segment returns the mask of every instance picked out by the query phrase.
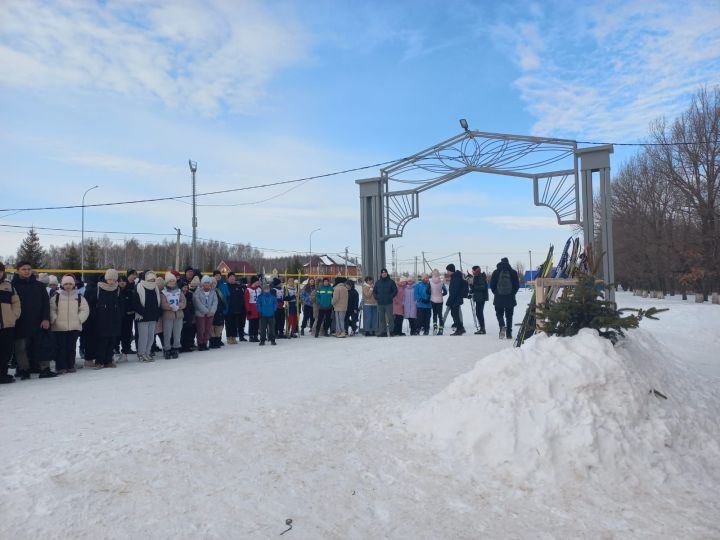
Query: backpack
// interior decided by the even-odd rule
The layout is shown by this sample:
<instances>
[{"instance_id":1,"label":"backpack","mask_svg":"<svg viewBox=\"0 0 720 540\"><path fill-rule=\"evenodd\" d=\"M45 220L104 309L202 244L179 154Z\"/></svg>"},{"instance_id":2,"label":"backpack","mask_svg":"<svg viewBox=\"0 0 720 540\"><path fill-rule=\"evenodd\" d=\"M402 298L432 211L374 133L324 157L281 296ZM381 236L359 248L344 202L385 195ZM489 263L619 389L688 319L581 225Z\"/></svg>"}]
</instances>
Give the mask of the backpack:
<instances>
[{"instance_id":1,"label":"backpack","mask_svg":"<svg viewBox=\"0 0 720 540\"><path fill-rule=\"evenodd\" d=\"M496 289L498 295L511 295L513 291L513 287L511 278L509 270L502 270L499 275Z\"/></svg>"},{"instance_id":2,"label":"backpack","mask_svg":"<svg viewBox=\"0 0 720 540\"><path fill-rule=\"evenodd\" d=\"M467 280L463 279L462 278L462 282L460 294L461 298L465 298L468 296L469 290L469 286Z\"/></svg>"}]
</instances>

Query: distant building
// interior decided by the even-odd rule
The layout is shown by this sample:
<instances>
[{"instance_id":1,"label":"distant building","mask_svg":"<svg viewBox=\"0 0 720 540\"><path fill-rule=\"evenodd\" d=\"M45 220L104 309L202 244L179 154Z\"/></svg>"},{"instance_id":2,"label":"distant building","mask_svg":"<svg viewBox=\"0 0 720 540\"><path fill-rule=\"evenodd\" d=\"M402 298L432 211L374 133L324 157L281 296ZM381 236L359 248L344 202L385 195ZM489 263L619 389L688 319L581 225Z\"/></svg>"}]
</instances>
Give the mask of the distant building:
<instances>
[{"instance_id":1,"label":"distant building","mask_svg":"<svg viewBox=\"0 0 720 540\"><path fill-rule=\"evenodd\" d=\"M238 260L230 260L226 261L221 261L216 268L224 274L231 272L239 274L257 274L256 270L253 265L246 261Z\"/></svg>"},{"instance_id":2,"label":"distant building","mask_svg":"<svg viewBox=\"0 0 720 540\"><path fill-rule=\"evenodd\" d=\"M334 276L337 275L346 275L346 267L348 276L355 277L359 276L359 270L357 265L350 261L339 255L313 255L310 261L303 265L303 274Z\"/></svg>"}]
</instances>

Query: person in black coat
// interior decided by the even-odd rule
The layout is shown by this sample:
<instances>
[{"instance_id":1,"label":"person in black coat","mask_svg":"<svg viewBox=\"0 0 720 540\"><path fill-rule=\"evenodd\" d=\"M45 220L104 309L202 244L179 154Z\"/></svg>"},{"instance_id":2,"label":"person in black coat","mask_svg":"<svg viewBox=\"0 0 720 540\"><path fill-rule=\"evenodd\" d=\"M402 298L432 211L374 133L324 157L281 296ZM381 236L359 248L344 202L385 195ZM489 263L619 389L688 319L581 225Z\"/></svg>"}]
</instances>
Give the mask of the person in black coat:
<instances>
[{"instance_id":1,"label":"person in black coat","mask_svg":"<svg viewBox=\"0 0 720 540\"><path fill-rule=\"evenodd\" d=\"M225 322L227 341L230 344L237 344L239 335L239 341L247 341L244 337L245 315L245 289L242 283L238 283L236 275L231 271L227 276L227 282L228 296L227 300L228 304L227 313L225 317Z\"/></svg>"},{"instance_id":2,"label":"person in black coat","mask_svg":"<svg viewBox=\"0 0 720 540\"><path fill-rule=\"evenodd\" d=\"M134 283L129 281L127 276L120 276L118 280L118 284L124 307L121 326L121 332L118 340L116 343L116 351L121 353L121 359L126 362L128 354L136 354L132 349L134 319L135 313L133 310L133 300L135 289Z\"/></svg>"},{"instance_id":3,"label":"person in black coat","mask_svg":"<svg viewBox=\"0 0 720 540\"><path fill-rule=\"evenodd\" d=\"M108 269L105 274L104 281L99 282L93 293L90 289L85 292L91 314L94 314L94 332L97 345L95 364L96 369L101 369L107 367L117 367L113 360L113 348L114 344L121 334L122 322L125 308L125 304L117 283L118 275L117 271L113 269Z\"/></svg>"},{"instance_id":4,"label":"person in black coat","mask_svg":"<svg viewBox=\"0 0 720 540\"><path fill-rule=\"evenodd\" d=\"M500 328L499 338L512 338L512 323L514 308L516 304L516 295L519 289L519 277L517 272L511 267L507 258L502 258L491 277L490 287L494 295L493 303L495 308L497 318Z\"/></svg>"},{"instance_id":5,"label":"person in black coat","mask_svg":"<svg viewBox=\"0 0 720 540\"><path fill-rule=\"evenodd\" d=\"M463 335L466 332L464 328L460 311L462 305L467 294L467 283L464 279L462 273L455 268L454 264L450 264L445 268L451 275L448 297L446 304L451 309L451 313L455 327L455 331L450 335L457 336Z\"/></svg>"},{"instance_id":6,"label":"person in black coat","mask_svg":"<svg viewBox=\"0 0 720 540\"><path fill-rule=\"evenodd\" d=\"M348 280L346 284L348 288L348 304L345 319L345 330L347 334L350 328L353 334L357 333L358 327L359 299L359 294L356 289L354 280Z\"/></svg>"},{"instance_id":7,"label":"person in black coat","mask_svg":"<svg viewBox=\"0 0 720 540\"><path fill-rule=\"evenodd\" d=\"M397 285L389 276L387 269L383 268L381 271L380 278L375 283L373 287L373 296L377 302L378 308L379 332L377 337L387 337L391 332L394 325L394 321L392 305L393 299L398 293Z\"/></svg>"},{"instance_id":8,"label":"person in black coat","mask_svg":"<svg viewBox=\"0 0 720 540\"><path fill-rule=\"evenodd\" d=\"M49 299L45 286L36 279L32 272L32 264L27 261L22 261L17 264L17 272L13 278L12 285L19 297L21 304L21 314L15 324L14 344L17 367L16 375L23 379L30 379L30 372L37 372L41 378L55 377L56 373L50 370L49 363L53 350L52 337L49 332L50 324L50 310Z\"/></svg>"},{"instance_id":9,"label":"person in black coat","mask_svg":"<svg viewBox=\"0 0 720 540\"><path fill-rule=\"evenodd\" d=\"M486 334L484 315L484 304L489 299L487 277L486 275L479 266L472 266L473 277L472 288L471 287L472 298L475 304L476 315L479 327L475 334Z\"/></svg>"},{"instance_id":10,"label":"person in black coat","mask_svg":"<svg viewBox=\"0 0 720 540\"><path fill-rule=\"evenodd\" d=\"M182 291L186 299L186 307L183 316L183 326L181 332L181 352L191 352L195 350L194 342L196 333L195 318L195 309L193 303L193 293L196 289L199 282L198 277L193 277L190 281L182 286Z\"/></svg>"}]
</instances>

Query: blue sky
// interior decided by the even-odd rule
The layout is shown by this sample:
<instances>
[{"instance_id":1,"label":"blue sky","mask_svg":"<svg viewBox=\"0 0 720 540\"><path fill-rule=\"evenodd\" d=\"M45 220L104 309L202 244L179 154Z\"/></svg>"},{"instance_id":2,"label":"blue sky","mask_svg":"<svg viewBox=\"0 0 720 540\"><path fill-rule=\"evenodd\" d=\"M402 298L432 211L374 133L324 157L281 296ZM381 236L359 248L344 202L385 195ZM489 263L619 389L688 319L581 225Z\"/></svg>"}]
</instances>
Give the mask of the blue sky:
<instances>
[{"instance_id":1,"label":"blue sky","mask_svg":"<svg viewBox=\"0 0 720 540\"><path fill-rule=\"evenodd\" d=\"M459 133L458 118L467 118L473 130L569 138L581 141L633 142L644 139L653 120L678 115L701 85L720 82L720 4L716 2L552 2L277 2L31 1L0 3L0 153L3 181L2 208L79 204L84 190L98 183L85 202L92 203L189 194L188 157L198 161L198 192L226 189L310 176L404 157ZM531 181L472 173L421 195L421 218L407 224L404 237L394 240L403 267L410 270L413 257L423 251L433 260L461 250L465 263L492 267L504 255L527 264L529 249L537 263L550 242L561 244L573 231L557 225L550 209L533 207ZM201 198L201 205L198 210L200 237L280 250L306 252L310 230L323 228L313 236L313 252L360 252L358 189L353 180L377 175L377 168L301 184ZM174 226L191 233L191 209L186 203L170 202L86 209L86 230L158 232L174 239ZM79 229L80 209L0 214L0 224ZM26 231L0 227L0 256L13 254ZM79 233L40 232L43 245L79 239ZM616 148L612 165L616 170L634 149Z\"/></svg>"}]
</instances>

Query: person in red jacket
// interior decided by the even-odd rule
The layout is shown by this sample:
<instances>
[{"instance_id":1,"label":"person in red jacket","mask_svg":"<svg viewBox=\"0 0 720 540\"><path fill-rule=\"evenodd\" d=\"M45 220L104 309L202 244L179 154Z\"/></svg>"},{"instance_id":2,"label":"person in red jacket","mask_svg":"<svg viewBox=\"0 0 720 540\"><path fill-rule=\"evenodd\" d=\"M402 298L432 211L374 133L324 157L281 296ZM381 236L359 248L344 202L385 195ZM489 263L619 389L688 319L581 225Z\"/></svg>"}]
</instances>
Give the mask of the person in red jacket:
<instances>
[{"instance_id":1,"label":"person in red jacket","mask_svg":"<svg viewBox=\"0 0 720 540\"><path fill-rule=\"evenodd\" d=\"M259 286L259 278L256 276L251 276L250 283L245 292L245 297L246 317L248 321L249 329L248 333L250 337L249 342L259 342L258 334L259 332L259 316L256 303L258 297L262 292Z\"/></svg>"}]
</instances>

